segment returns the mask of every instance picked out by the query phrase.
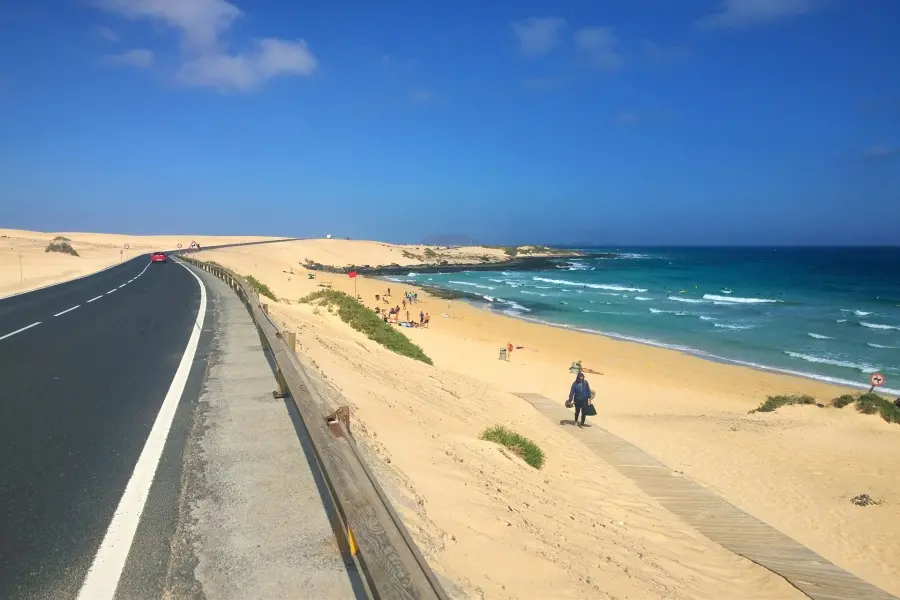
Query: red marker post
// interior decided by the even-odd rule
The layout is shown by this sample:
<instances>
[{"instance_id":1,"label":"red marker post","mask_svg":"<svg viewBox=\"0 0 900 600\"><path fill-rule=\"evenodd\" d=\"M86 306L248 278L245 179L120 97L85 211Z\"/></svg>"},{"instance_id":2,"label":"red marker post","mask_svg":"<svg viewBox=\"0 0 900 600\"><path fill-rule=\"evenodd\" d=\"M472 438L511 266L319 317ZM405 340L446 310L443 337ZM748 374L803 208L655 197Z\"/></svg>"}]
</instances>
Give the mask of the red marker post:
<instances>
[{"instance_id":1,"label":"red marker post","mask_svg":"<svg viewBox=\"0 0 900 600\"><path fill-rule=\"evenodd\" d=\"M354 281L354 298L358 300L358 296L356 286L356 280L357 274L356 269L352 271L348 272L348 276Z\"/></svg>"},{"instance_id":2,"label":"red marker post","mask_svg":"<svg viewBox=\"0 0 900 600\"><path fill-rule=\"evenodd\" d=\"M887 379L879 372L875 372L870 377L870 382L871 386L869 392L870 393L874 392L875 387L883 386Z\"/></svg>"}]
</instances>

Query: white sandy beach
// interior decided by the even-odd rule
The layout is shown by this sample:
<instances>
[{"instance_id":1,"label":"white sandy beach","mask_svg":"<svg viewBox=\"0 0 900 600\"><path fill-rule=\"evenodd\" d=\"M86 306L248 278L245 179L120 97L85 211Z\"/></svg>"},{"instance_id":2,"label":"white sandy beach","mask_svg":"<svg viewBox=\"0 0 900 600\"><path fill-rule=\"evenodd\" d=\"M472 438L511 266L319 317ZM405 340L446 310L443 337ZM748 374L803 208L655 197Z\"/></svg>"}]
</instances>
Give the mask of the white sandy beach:
<instances>
[{"instance_id":1,"label":"white sandy beach","mask_svg":"<svg viewBox=\"0 0 900 600\"><path fill-rule=\"evenodd\" d=\"M322 273L313 281L299 265L310 256L335 255L335 264L377 264L378 244L329 240L205 252L200 255L263 281L284 301L273 304L273 314L297 332L302 354L315 361L325 379L351 401L363 440L382 460L381 475L397 493L416 537L443 572L474 595L480 588L488 598L595 598L601 589L612 596L660 598L674 588L691 598L786 598L803 596L776 576L714 544L656 504L604 462L590 455L569 432L542 416L511 392L536 392L563 401L572 377L566 369L576 359L604 375L587 375L599 395L596 422L849 571L895 594L900 593L900 573L892 558L900 553L899 427L849 409L790 407L769 414L746 414L770 394L809 393L824 402L847 390L809 380L710 362L678 352L530 323L476 309L462 302L434 299L420 289L416 309L431 313L431 328L402 330L434 360L435 368L392 354L353 331L332 315L295 302L324 281L352 294L354 282L345 276ZM548 454L547 465L538 473L494 446L476 439L485 426L507 424L535 440ZM359 277L358 291L370 307L389 284L397 304L409 286ZM498 350L509 341L525 349L514 351L510 362L498 361ZM848 500L865 492L882 504L859 508ZM579 570L583 559L595 567Z\"/></svg>"}]
</instances>

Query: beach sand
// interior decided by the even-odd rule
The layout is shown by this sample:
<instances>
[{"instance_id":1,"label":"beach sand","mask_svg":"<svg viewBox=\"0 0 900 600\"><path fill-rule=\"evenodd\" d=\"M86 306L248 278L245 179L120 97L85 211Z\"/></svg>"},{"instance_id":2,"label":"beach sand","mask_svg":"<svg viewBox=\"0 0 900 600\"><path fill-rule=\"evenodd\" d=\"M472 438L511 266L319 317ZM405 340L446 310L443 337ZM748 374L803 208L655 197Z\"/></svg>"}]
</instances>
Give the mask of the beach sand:
<instances>
[{"instance_id":1,"label":"beach sand","mask_svg":"<svg viewBox=\"0 0 900 600\"><path fill-rule=\"evenodd\" d=\"M575 359L604 374L587 376L598 393L595 423L616 434L845 569L893 593L900 594L900 571L893 562L900 553L900 427L847 408L788 407L769 414L747 414L770 394L809 393L824 402L847 390L809 380L716 363L672 351L528 322L481 310L464 303L433 298L419 289L420 302L410 309L412 316L423 310L431 314L431 328L402 330L434 360L435 368L392 354L354 331L326 312L296 302L323 281L352 294L355 282L344 275L320 273L311 281L299 264L314 249L302 241L273 246L204 252L199 256L258 278L286 301L272 305L272 313L297 332L301 354L316 363L322 381L334 387L353 405L357 434L378 460L376 468L433 565L475 598L479 589L489 598L597 598L600 589L612 597L661 598L675 590L689 598L803 598L781 579L714 544L669 513L579 443L566 427L552 423L511 392L534 392L563 401L573 376L566 370ZM493 424L509 425L535 440L547 454L547 466L537 472L494 445L477 440L482 429ZM390 286L395 305L412 286L358 277L357 290L369 307ZM344 264L374 263L363 242L363 252L354 259L349 248L335 248ZM858 508L849 499L865 492L882 504ZM508 362L498 360L499 351L508 341L519 347Z\"/></svg>"},{"instance_id":2,"label":"beach sand","mask_svg":"<svg viewBox=\"0 0 900 600\"><path fill-rule=\"evenodd\" d=\"M0 297L46 286L90 274L138 255L154 251L175 249L181 243L186 249L193 240L202 246L274 239L261 237L169 235L151 236L140 236L94 233L50 233L5 229L0 229ZM45 253L48 243L57 236L66 237L78 253L77 257L55 252Z\"/></svg>"}]
</instances>

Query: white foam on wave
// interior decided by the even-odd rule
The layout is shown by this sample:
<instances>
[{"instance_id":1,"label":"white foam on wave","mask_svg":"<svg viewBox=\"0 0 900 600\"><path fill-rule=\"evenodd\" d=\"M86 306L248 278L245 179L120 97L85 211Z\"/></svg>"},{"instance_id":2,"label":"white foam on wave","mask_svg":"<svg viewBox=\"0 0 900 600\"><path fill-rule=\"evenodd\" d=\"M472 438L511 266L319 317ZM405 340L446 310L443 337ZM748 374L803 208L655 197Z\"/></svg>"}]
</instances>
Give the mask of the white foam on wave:
<instances>
[{"instance_id":1,"label":"white foam on wave","mask_svg":"<svg viewBox=\"0 0 900 600\"><path fill-rule=\"evenodd\" d=\"M656 314L672 314L678 316L692 316L692 313L684 311L675 311L665 310L653 308L648 308L649 312Z\"/></svg>"},{"instance_id":2,"label":"white foam on wave","mask_svg":"<svg viewBox=\"0 0 900 600\"><path fill-rule=\"evenodd\" d=\"M858 322L861 326L873 329L886 330L900 330L900 326L896 326L883 324L863 322Z\"/></svg>"},{"instance_id":3,"label":"white foam on wave","mask_svg":"<svg viewBox=\"0 0 900 600\"><path fill-rule=\"evenodd\" d=\"M868 312L859 310L855 310L853 311L856 316L868 316L872 314L872 312Z\"/></svg>"},{"instance_id":4,"label":"white foam on wave","mask_svg":"<svg viewBox=\"0 0 900 600\"><path fill-rule=\"evenodd\" d=\"M774 303L778 303L783 302L780 300L761 298L751 298L728 296L723 296L712 294L704 294L702 299L725 303L728 304L751 304Z\"/></svg>"},{"instance_id":5,"label":"white foam on wave","mask_svg":"<svg viewBox=\"0 0 900 600\"><path fill-rule=\"evenodd\" d=\"M870 342L867 342L867 345L873 348L884 349L893 349L897 348L896 346L892 346L879 344Z\"/></svg>"},{"instance_id":6,"label":"white foam on wave","mask_svg":"<svg viewBox=\"0 0 900 600\"><path fill-rule=\"evenodd\" d=\"M540 296L542 297L546 297L547 295L542 293L530 292L531 291L522 290L521 293L523 294Z\"/></svg>"},{"instance_id":7,"label":"white foam on wave","mask_svg":"<svg viewBox=\"0 0 900 600\"><path fill-rule=\"evenodd\" d=\"M835 321L838 323L843 323L847 322L847 319L839 319Z\"/></svg>"},{"instance_id":8,"label":"white foam on wave","mask_svg":"<svg viewBox=\"0 0 900 600\"><path fill-rule=\"evenodd\" d=\"M745 361L724 357L690 347L676 344L667 344L654 339L623 335L616 333L550 322L531 317L520 315L514 315L524 320L541 324L619 339L682 352L709 360L748 367L764 371L791 375L813 380L860 389L869 389L870 385L860 381L816 374L798 370L771 366L749 361ZM900 389L886 388L880 388L883 393L900 395Z\"/></svg>"},{"instance_id":9,"label":"white foam on wave","mask_svg":"<svg viewBox=\"0 0 900 600\"><path fill-rule=\"evenodd\" d=\"M809 362L828 365L857 370L862 373L870 373L878 370L877 368L870 365L850 362L833 358L815 356L787 350L783 352L788 356Z\"/></svg>"},{"instance_id":10,"label":"white foam on wave","mask_svg":"<svg viewBox=\"0 0 900 600\"><path fill-rule=\"evenodd\" d=\"M452 281L448 281L448 283L453 284L473 287L481 289L493 290L496 288L492 286L487 286L470 282Z\"/></svg>"},{"instance_id":11,"label":"white foam on wave","mask_svg":"<svg viewBox=\"0 0 900 600\"><path fill-rule=\"evenodd\" d=\"M417 273L411 272L409 273L408 273L407 277L416 277L417 275Z\"/></svg>"},{"instance_id":12,"label":"white foam on wave","mask_svg":"<svg viewBox=\"0 0 900 600\"><path fill-rule=\"evenodd\" d=\"M716 323L713 325L718 328L732 330L744 330L753 329L755 325L742 324Z\"/></svg>"},{"instance_id":13,"label":"white foam on wave","mask_svg":"<svg viewBox=\"0 0 900 600\"><path fill-rule=\"evenodd\" d=\"M700 304L707 302L701 299L688 298L673 296L668 296L667 299L671 300L685 303Z\"/></svg>"},{"instance_id":14,"label":"white foam on wave","mask_svg":"<svg viewBox=\"0 0 900 600\"><path fill-rule=\"evenodd\" d=\"M714 321L717 320L713 317L705 315L699 315L699 319L705 321Z\"/></svg>"},{"instance_id":15,"label":"white foam on wave","mask_svg":"<svg viewBox=\"0 0 900 600\"><path fill-rule=\"evenodd\" d=\"M648 291L647 289L630 287L620 285L612 284L580 283L566 280L552 279L540 277L533 277L532 280L547 283L551 283L559 285L566 285L578 287L585 287L595 289L609 290L623 292L644 292Z\"/></svg>"},{"instance_id":16,"label":"white foam on wave","mask_svg":"<svg viewBox=\"0 0 900 600\"><path fill-rule=\"evenodd\" d=\"M488 277L488 281L494 282L497 283L504 283L504 280L489 278Z\"/></svg>"},{"instance_id":17,"label":"white foam on wave","mask_svg":"<svg viewBox=\"0 0 900 600\"><path fill-rule=\"evenodd\" d=\"M808 335L810 337L816 339L824 340L829 339L833 339L831 337L815 333L810 332Z\"/></svg>"},{"instance_id":18,"label":"white foam on wave","mask_svg":"<svg viewBox=\"0 0 900 600\"><path fill-rule=\"evenodd\" d=\"M491 296L488 295L484 295L481 297L490 302L494 302L495 300L495 298Z\"/></svg>"},{"instance_id":19,"label":"white foam on wave","mask_svg":"<svg viewBox=\"0 0 900 600\"><path fill-rule=\"evenodd\" d=\"M634 299L640 301L649 301L653 299L651 297L635 296Z\"/></svg>"}]
</instances>

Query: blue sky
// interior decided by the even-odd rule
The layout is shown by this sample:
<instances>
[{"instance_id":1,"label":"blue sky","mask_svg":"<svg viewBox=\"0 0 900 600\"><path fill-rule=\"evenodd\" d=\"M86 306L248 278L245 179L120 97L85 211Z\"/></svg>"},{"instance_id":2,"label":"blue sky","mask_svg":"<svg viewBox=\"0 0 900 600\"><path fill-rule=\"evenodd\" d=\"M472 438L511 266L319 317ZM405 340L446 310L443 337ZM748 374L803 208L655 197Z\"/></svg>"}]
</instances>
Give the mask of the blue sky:
<instances>
[{"instance_id":1,"label":"blue sky","mask_svg":"<svg viewBox=\"0 0 900 600\"><path fill-rule=\"evenodd\" d=\"M430 3L257 0L36 0L0 4L0 226L48 230L296 235L336 234L410 242L435 233L465 233L488 242L591 242L601 244L900 243L900 76L900 2L885 0L583 0Z\"/></svg>"}]
</instances>

